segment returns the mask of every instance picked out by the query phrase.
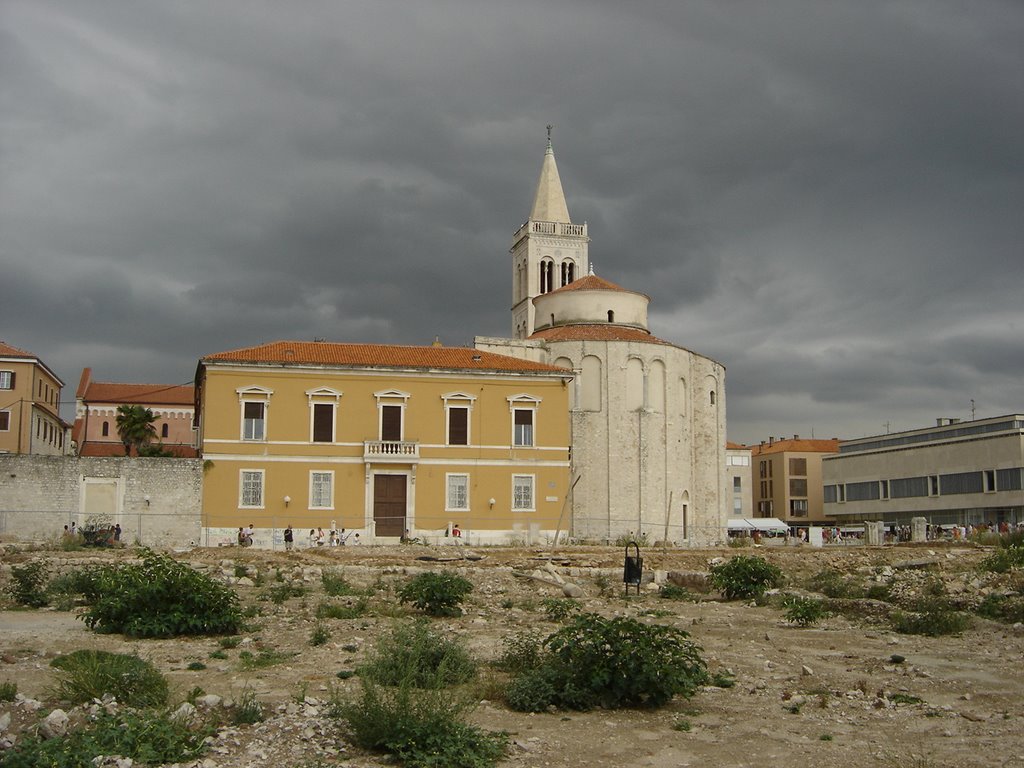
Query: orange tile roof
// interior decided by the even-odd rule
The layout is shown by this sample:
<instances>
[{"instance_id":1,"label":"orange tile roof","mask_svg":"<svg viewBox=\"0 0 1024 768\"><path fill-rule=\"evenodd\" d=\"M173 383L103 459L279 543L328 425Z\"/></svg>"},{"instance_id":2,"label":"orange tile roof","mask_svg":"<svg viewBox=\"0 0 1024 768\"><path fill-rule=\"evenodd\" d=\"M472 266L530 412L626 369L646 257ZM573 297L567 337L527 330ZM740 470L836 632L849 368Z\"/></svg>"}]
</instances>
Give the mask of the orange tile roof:
<instances>
[{"instance_id":1,"label":"orange tile roof","mask_svg":"<svg viewBox=\"0 0 1024 768\"><path fill-rule=\"evenodd\" d=\"M557 366L486 352L472 348L435 346L409 346L297 341L277 341L256 346L212 354L201 358L201 363L214 362L233 362L259 364L302 364L353 367L405 368L530 373L565 373L566 369Z\"/></svg>"},{"instance_id":2,"label":"orange tile roof","mask_svg":"<svg viewBox=\"0 0 1024 768\"><path fill-rule=\"evenodd\" d=\"M600 290L636 293L593 274L589 274L555 290L549 293L555 293L584 290Z\"/></svg>"},{"instance_id":3,"label":"orange tile roof","mask_svg":"<svg viewBox=\"0 0 1024 768\"><path fill-rule=\"evenodd\" d=\"M194 387L190 385L140 384L102 382L90 382L86 388L84 395L80 395L82 400L92 403L112 403L192 406L194 402Z\"/></svg>"},{"instance_id":4,"label":"orange tile roof","mask_svg":"<svg viewBox=\"0 0 1024 768\"><path fill-rule=\"evenodd\" d=\"M35 358L37 356L27 351L8 344L6 342L0 341L0 356L7 357L18 357Z\"/></svg>"},{"instance_id":5,"label":"orange tile roof","mask_svg":"<svg viewBox=\"0 0 1024 768\"><path fill-rule=\"evenodd\" d=\"M789 452L830 453L838 453L840 440L836 439L783 439L775 441L771 444L755 445L750 447L754 456L772 453Z\"/></svg>"},{"instance_id":6,"label":"orange tile roof","mask_svg":"<svg viewBox=\"0 0 1024 768\"><path fill-rule=\"evenodd\" d=\"M529 339L541 339L549 341L633 341L674 346L670 343L654 336L642 329L613 324L577 324L573 325L558 326L538 331L531 335Z\"/></svg>"},{"instance_id":7,"label":"orange tile roof","mask_svg":"<svg viewBox=\"0 0 1024 768\"><path fill-rule=\"evenodd\" d=\"M750 450L749 447L742 444L729 441L727 441L726 446L727 450Z\"/></svg>"}]
</instances>

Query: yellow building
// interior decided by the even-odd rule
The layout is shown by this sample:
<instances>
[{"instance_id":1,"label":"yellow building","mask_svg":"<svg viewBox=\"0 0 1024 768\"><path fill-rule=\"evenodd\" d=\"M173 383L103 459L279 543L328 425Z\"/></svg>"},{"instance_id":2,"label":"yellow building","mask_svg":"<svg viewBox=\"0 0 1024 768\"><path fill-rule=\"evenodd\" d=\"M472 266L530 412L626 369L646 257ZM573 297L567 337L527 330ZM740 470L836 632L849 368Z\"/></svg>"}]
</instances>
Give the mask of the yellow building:
<instances>
[{"instance_id":1,"label":"yellow building","mask_svg":"<svg viewBox=\"0 0 1024 768\"><path fill-rule=\"evenodd\" d=\"M34 354L0 341L0 453L62 455L67 452L68 444L67 425L59 416L60 398L63 381Z\"/></svg>"},{"instance_id":2,"label":"yellow building","mask_svg":"<svg viewBox=\"0 0 1024 768\"><path fill-rule=\"evenodd\" d=\"M441 541L457 524L464 540L474 543L538 539L557 530L569 484L569 385L573 372L554 366L466 348L281 341L207 356L200 360L195 380L201 451L206 463L203 494L204 544L234 541L240 526L254 525L256 545L280 547L284 528L293 527L296 547L310 546L310 530L347 530L348 543L397 541L403 534Z\"/></svg>"}]
</instances>

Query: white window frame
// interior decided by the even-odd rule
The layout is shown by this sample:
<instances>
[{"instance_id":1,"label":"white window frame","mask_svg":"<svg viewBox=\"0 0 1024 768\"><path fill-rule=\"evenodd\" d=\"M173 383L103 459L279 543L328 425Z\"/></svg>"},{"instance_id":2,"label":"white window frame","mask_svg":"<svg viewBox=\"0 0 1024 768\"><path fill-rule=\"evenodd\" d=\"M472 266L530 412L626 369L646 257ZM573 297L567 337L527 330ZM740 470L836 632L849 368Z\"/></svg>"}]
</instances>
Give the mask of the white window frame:
<instances>
[{"instance_id":1,"label":"white window frame","mask_svg":"<svg viewBox=\"0 0 1024 768\"><path fill-rule=\"evenodd\" d=\"M239 470L239 509L264 509L266 498L265 469L250 469L244 468ZM259 504L245 504L245 482L247 474L252 474L257 476L261 479L259 485L260 495Z\"/></svg>"},{"instance_id":2,"label":"white window frame","mask_svg":"<svg viewBox=\"0 0 1024 768\"><path fill-rule=\"evenodd\" d=\"M0 370L0 390L13 390L14 386L13 383L15 378L13 370L5 369Z\"/></svg>"},{"instance_id":3,"label":"white window frame","mask_svg":"<svg viewBox=\"0 0 1024 768\"><path fill-rule=\"evenodd\" d=\"M343 392L327 387L322 387L306 391L309 409L309 443L314 444L333 444L337 442L337 430L338 408ZM332 406L331 429L331 441L314 441L315 410L317 405L325 405Z\"/></svg>"},{"instance_id":4,"label":"white window frame","mask_svg":"<svg viewBox=\"0 0 1024 768\"><path fill-rule=\"evenodd\" d=\"M335 473L331 470L310 470L309 477L309 509L324 510L334 510L335 485L334 479ZM314 476L321 475L329 477L329 502L327 506L319 506L314 503L314 487L315 483Z\"/></svg>"},{"instance_id":5,"label":"white window frame","mask_svg":"<svg viewBox=\"0 0 1024 768\"><path fill-rule=\"evenodd\" d=\"M470 475L467 473L446 473L445 478L445 512L470 512ZM453 503L452 484L452 479L461 478L464 482L464 489L465 503L461 506Z\"/></svg>"},{"instance_id":6,"label":"white window frame","mask_svg":"<svg viewBox=\"0 0 1024 768\"><path fill-rule=\"evenodd\" d=\"M511 480L511 508L513 512L531 512L536 511L536 476L532 474L513 474ZM528 480L530 492L529 506L517 506L516 491L517 481Z\"/></svg>"},{"instance_id":7,"label":"white window frame","mask_svg":"<svg viewBox=\"0 0 1024 768\"><path fill-rule=\"evenodd\" d=\"M538 444L538 424L537 413L541 399L527 394L523 393L506 398L508 399L510 411L511 441L511 448L535 448ZM531 410L531 442L527 444L521 444L517 442L516 417L516 412L522 410Z\"/></svg>"},{"instance_id":8,"label":"white window frame","mask_svg":"<svg viewBox=\"0 0 1024 768\"><path fill-rule=\"evenodd\" d=\"M397 390L387 390L373 393L377 401L378 419L378 439L383 441L383 406L393 406L400 407L400 428L398 442L405 442L406 411L410 394Z\"/></svg>"},{"instance_id":9,"label":"white window frame","mask_svg":"<svg viewBox=\"0 0 1024 768\"><path fill-rule=\"evenodd\" d=\"M240 409L240 428L239 432L240 440L244 442L266 442L269 434L269 406L273 390L258 386L252 386L235 390L239 397ZM261 438L246 437L246 427L245 408L247 403L260 403L263 407L263 433Z\"/></svg>"},{"instance_id":10,"label":"white window frame","mask_svg":"<svg viewBox=\"0 0 1024 768\"><path fill-rule=\"evenodd\" d=\"M462 392L454 392L442 395L445 412L444 441L446 446L461 447L468 447L472 445L472 412L476 397ZM466 431L467 441L465 445L453 445L450 441L450 411L454 408L464 408L467 412L467 427Z\"/></svg>"}]
</instances>

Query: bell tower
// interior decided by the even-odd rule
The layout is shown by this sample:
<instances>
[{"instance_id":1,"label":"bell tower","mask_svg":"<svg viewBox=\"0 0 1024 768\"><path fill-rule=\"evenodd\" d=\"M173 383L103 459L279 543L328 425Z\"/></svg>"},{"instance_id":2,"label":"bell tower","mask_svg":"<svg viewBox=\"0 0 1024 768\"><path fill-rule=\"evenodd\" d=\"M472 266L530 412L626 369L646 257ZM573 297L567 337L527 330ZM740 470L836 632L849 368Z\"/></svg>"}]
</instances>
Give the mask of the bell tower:
<instances>
[{"instance_id":1,"label":"bell tower","mask_svg":"<svg viewBox=\"0 0 1024 768\"><path fill-rule=\"evenodd\" d=\"M589 269L587 225L571 223L554 155L551 139L552 125L547 125L548 140L530 216L515 234L511 250L513 287L512 293L513 337L519 339L530 337L535 327L533 298L549 293L586 275Z\"/></svg>"}]
</instances>

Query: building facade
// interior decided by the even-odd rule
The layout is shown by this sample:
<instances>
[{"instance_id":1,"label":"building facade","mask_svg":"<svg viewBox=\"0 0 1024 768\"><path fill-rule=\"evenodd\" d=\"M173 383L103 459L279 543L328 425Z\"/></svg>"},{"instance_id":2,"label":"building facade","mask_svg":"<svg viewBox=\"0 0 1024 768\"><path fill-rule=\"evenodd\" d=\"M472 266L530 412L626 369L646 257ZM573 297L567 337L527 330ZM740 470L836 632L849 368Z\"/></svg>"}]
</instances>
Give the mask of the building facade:
<instances>
[{"instance_id":1,"label":"building facade","mask_svg":"<svg viewBox=\"0 0 1024 768\"><path fill-rule=\"evenodd\" d=\"M729 511L729 519L744 519L753 517L753 503L751 470L752 452L750 448L742 445L729 442L726 448L726 485L731 491L731 505Z\"/></svg>"},{"instance_id":2,"label":"building facade","mask_svg":"<svg viewBox=\"0 0 1024 768\"><path fill-rule=\"evenodd\" d=\"M39 357L24 350L0 341L0 453L47 455L64 455L69 447L68 425L59 416L62 381Z\"/></svg>"},{"instance_id":3,"label":"building facade","mask_svg":"<svg viewBox=\"0 0 1024 768\"><path fill-rule=\"evenodd\" d=\"M568 396L573 372L553 366L465 348L396 346L315 342L278 342L202 357L196 373L201 447L206 466L203 495L203 534L210 544L234 538L238 528L253 523L257 545L279 545L284 527L292 526L297 541L305 543L310 529L357 531L362 542L397 542L403 535L441 541L458 524L464 539L473 543L541 540L558 530L569 482Z\"/></svg>"},{"instance_id":4,"label":"building facade","mask_svg":"<svg viewBox=\"0 0 1024 768\"><path fill-rule=\"evenodd\" d=\"M822 487L822 460L839 451L839 439L802 439L797 435L790 439L771 439L751 448L751 476L755 517L775 517L794 527L804 527L823 524L827 520L824 509Z\"/></svg>"},{"instance_id":5,"label":"building facade","mask_svg":"<svg viewBox=\"0 0 1024 768\"><path fill-rule=\"evenodd\" d=\"M125 447L117 430L117 409L124 405L139 405L152 411L156 433L154 443L178 457L193 458L198 455L194 425L194 386L188 385L136 384L92 381L92 368L84 368L76 394L76 416L72 435L79 456L117 456L125 454Z\"/></svg>"},{"instance_id":6,"label":"building facade","mask_svg":"<svg viewBox=\"0 0 1024 768\"><path fill-rule=\"evenodd\" d=\"M529 219L514 235L512 249L512 338L476 337L476 348L560 366L576 372L569 401L574 489L570 501L574 536L580 539L605 540L633 534L682 543L703 544L722 541L733 496L725 481L725 369L720 363L651 335L647 325L649 297L593 275L589 261L587 227L571 221L549 138Z\"/></svg>"},{"instance_id":7,"label":"building facade","mask_svg":"<svg viewBox=\"0 0 1024 768\"><path fill-rule=\"evenodd\" d=\"M1016 525L1024 521L1024 415L1014 414L965 422L943 419L932 427L841 442L838 453L823 460L824 509L826 516L835 521L881 521L894 525L906 525L915 517L925 517L931 525Z\"/></svg>"}]
</instances>

